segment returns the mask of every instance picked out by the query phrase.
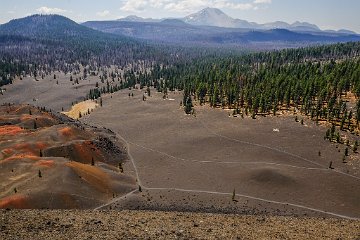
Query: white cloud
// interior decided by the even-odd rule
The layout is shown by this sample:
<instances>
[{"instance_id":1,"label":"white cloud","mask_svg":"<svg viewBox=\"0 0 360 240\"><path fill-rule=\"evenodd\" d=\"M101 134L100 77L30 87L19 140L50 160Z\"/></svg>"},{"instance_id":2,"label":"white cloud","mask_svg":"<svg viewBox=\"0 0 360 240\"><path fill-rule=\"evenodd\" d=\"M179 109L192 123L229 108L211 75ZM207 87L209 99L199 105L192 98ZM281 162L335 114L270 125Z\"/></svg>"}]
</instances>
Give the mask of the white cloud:
<instances>
[{"instance_id":1,"label":"white cloud","mask_svg":"<svg viewBox=\"0 0 360 240\"><path fill-rule=\"evenodd\" d=\"M16 13L14 12L16 11L7 11L7 14L11 14L11 15Z\"/></svg>"},{"instance_id":2,"label":"white cloud","mask_svg":"<svg viewBox=\"0 0 360 240\"><path fill-rule=\"evenodd\" d=\"M45 14L49 14L64 13L68 11L63 9L57 8L51 8L44 6L45 7L41 7L35 10L38 11L40 13Z\"/></svg>"},{"instance_id":3,"label":"white cloud","mask_svg":"<svg viewBox=\"0 0 360 240\"><path fill-rule=\"evenodd\" d=\"M254 4L271 4L272 2L272 0L254 0Z\"/></svg>"},{"instance_id":4,"label":"white cloud","mask_svg":"<svg viewBox=\"0 0 360 240\"><path fill-rule=\"evenodd\" d=\"M149 2L148 0L127 0L123 6L120 9L126 12L143 12L146 8L148 6Z\"/></svg>"},{"instance_id":5,"label":"white cloud","mask_svg":"<svg viewBox=\"0 0 360 240\"><path fill-rule=\"evenodd\" d=\"M150 5L155 8L162 8L166 5L171 3L172 2L174 1L170 0L149 0L149 5Z\"/></svg>"},{"instance_id":6,"label":"white cloud","mask_svg":"<svg viewBox=\"0 0 360 240\"><path fill-rule=\"evenodd\" d=\"M241 10L250 10L254 9L254 8L253 4L249 3L234 3L230 1L217 1L214 3L214 7L219 8L225 8Z\"/></svg>"},{"instance_id":7,"label":"white cloud","mask_svg":"<svg viewBox=\"0 0 360 240\"><path fill-rule=\"evenodd\" d=\"M184 13L190 13L201 9L207 7L212 7L224 9L251 10L255 10L259 9L258 5L265 4L270 4L273 0L247 0L247 2L239 3L233 0L124 0L123 4L120 10L127 12L132 12L137 13L142 12L148 9L160 9L173 12Z\"/></svg>"},{"instance_id":8,"label":"white cloud","mask_svg":"<svg viewBox=\"0 0 360 240\"><path fill-rule=\"evenodd\" d=\"M182 1L173 2L169 3L164 6L164 9L169 11L176 12L193 12L195 8L196 9L198 10L198 9L209 6L210 5L207 0L180 0Z\"/></svg>"},{"instance_id":9,"label":"white cloud","mask_svg":"<svg viewBox=\"0 0 360 240\"><path fill-rule=\"evenodd\" d=\"M106 10L99 12L96 13L97 16L101 17L105 17L110 15L110 11Z\"/></svg>"}]
</instances>

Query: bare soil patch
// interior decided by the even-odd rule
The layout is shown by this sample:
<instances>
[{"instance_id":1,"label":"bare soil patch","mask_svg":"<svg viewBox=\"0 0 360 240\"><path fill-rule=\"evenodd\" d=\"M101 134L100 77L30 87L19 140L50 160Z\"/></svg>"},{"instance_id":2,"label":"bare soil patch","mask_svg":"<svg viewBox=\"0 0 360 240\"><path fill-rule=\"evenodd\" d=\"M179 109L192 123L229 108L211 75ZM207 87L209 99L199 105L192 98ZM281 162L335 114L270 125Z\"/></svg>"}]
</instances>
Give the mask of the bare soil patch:
<instances>
[{"instance_id":1,"label":"bare soil patch","mask_svg":"<svg viewBox=\"0 0 360 240\"><path fill-rule=\"evenodd\" d=\"M130 195L103 207L114 209L140 209L245 213L280 215L297 215L355 218L360 218L359 185L360 173L357 161L360 155L351 153L348 163L342 163L345 146L334 144L324 140L325 128L305 119L306 124L302 125L289 116L259 117L255 120L249 118L229 117L227 112L217 109L212 109L207 106L195 106L196 116L185 115L179 104L182 99L182 92L171 92L168 99L163 100L163 94L152 91L152 96L143 101L142 97L144 92L140 90L124 90L103 98L103 106L81 120L87 123L111 129L128 143L133 160L137 170L138 182L142 187L143 193ZM232 201L232 195L235 190L236 202ZM329 164L332 160L334 169L329 169ZM129 92L134 93L134 97L129 97Z\"/></svg>"},{"instance_id":2,"label":"bare soil patch","mask_svg":"<svg viewBox=\"0 0 360 240\"><path fill-rule=\"evenodd\" d=\"M107 86L107 81L101 82L99 76L88 75L86 79L81 78L83 74L75 75L56 71L42 78L38 78L36 82L35 77L26 76L21 80L16 78L13 84L2 87L4 90L3 94L0 94L0 104L6 103L23 104L30 104L35 106L44 107L53 111L60 112L64 111L69 112L74 105L83 101L90 90L96 88L97 85L100 88ZM114 82L110 79L108 79L110 85L119 84L117 78ZM82 110L83 104L82 104L79 110L87 112L87 108ZM74 113L74 118L78 117L79 112ZM78 83L75 83L75 78L79 78ZM73 81L69 81L71 76L73 77ZM58 77L54 79L54 74Z\"/></svg>"},{"instance_id":3,"label":"bare soil patch","mask_svg":"<svg viewBox=\"0 0 360 240\"><path fill-rule=\"evenodd\" d=\"M67 115L69 117L74 119L78 119L82 116L84 116L94 110L98 105L96 101L92 100L88 100L76 104L72 106L71 110L67 112L63 112L63 114Z\"/></svg>"}]
</instances>

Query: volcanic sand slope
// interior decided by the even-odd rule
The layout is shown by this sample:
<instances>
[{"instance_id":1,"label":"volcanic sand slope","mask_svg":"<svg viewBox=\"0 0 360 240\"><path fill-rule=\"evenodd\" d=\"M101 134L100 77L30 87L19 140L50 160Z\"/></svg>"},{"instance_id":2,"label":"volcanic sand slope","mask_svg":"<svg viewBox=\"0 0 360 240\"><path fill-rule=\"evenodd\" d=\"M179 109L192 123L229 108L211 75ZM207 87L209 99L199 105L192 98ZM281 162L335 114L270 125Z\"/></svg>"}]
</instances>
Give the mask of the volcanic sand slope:
<instances>
[{"instance_id":1,"label":"volcanic sand slope","mask_svg":"<svg viewBox=\"0 0 360 240\"><path fill-rule=\"evenodd\" d=\"M34 77L26 76L21 80L17 78L13 84L3 86L2 89L5 89L4 93L0 95L0 104L7 103L24 104L24 103L42 107L45 107L54 111L70 111L72 104L83 101L86 95L89 93L90 89L94 89L97 82L100 87L106 86L106 80L103 84L97 76L88 75L86 80L78 80L79 84L75 84L75 79L82 77L82 74L78 75L72 75L73 81L70 81L70 73L65 74L61 72L55 72L45 76L44 79L38 77L36 81ZM114 83L109 79L109 84L119 84L117 78ZM90 111L93 105L91 107L87 106L82 112L87 112L89 107ZM77 111L75 118L80 115ZM56 75L56 79L54 79L54 74ZM100 76L103 72L99 72ZM110 72L114 69L109 70Z\"/></svg>"},{"instance_id":2,"label":"volcanic sand slope","mask_svg":"<svg viewBox=\"0 0 360 240\"><path fill-rule=\"evenodd\" d=\"M142 187L142 194L131 193L102 207L118 208L179 210L268 214L326 216L353 218L360 218L360 175L358 154L352 154L346 164L341 162L345 146L332 144L323 139L326 128L318 126L305 119L305 125L295 122L293 117L286 116L249 118L230 118L226 111L205 107L196 107L196 117L185 115L178 103L183 99L180 92L170 93L169 99L163 100L161 93L154 93L146 101L142 101L143 92L133 89L134 97L128 97L129 90L124 90L103 99L103 106L82 119L87 123L106 127L111 129L127 142L130 148L130 153L137 170L138 182ZM328 169L331 160L335 169ZM233 190L236 195L232 202Z\"/></svg>"},{"instance_id":3,"label":"volcanic sand slope","mask_svg":"<svg viewBox=\"0 0 360 240\"><path fill-rule=\"evenodd\" d=\"M116 145L109 139L114 137L110 133L90 127L84 126L61 115L56 116L52 114L27 105L2 105L0 111L0 208L92 208L108 202L114 197L128 192L136 188L135 181L132 177L121 173L117 165L127 160L126 150L120 142ZM105 141L107 145L103 146Z\"/></svg>"}]
</instances>

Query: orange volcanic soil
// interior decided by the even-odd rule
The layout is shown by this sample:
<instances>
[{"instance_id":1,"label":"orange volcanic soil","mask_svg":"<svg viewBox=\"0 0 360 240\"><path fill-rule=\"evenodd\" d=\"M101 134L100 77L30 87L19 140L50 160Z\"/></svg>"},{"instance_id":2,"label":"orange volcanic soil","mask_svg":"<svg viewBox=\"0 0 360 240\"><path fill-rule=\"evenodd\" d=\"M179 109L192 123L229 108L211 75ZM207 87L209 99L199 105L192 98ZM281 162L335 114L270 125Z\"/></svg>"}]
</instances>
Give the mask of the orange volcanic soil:
<instances>
[{"instance_id":1,"label":"orange volcanic soil","mask_svg":"<svg viewBox=\"0 0 360 240\"><path fill-rule=\"evenodd\" d=\"M36 145L37 148L42 150L48 147L48 144L43 142L37 142Z\"/></svg>"},{"instance_id":2,"label":"orange volcanic soil","mask_svg":"<svg viewBox=\"0 0 360 240\"><path fill-rule=\"evenodd\" d=\"M5 155L12 155L14 152L14 150L9 148L5 149L4 148L1 152Z\"/></svg>"},{"instance_id":3,"label":"orange volcanic soil","mask_svg":"<svg viewBox=\"0 0 360 240\"><path fill-rule=\"evenodd\" d=\"M63 140L61 141L66 141L68 142L74 140L85 140L91 138L92 136L93 135L88 132L80 130L82 129L77 128L74 126L65 126L57 129L57 132L58 136Z\"/></svg>"},{"instance_id":4,"label":"orange volcanic soil","mask_svg":"<svg viewBox=\"0 0 360 240\"><path fill-rule=\"evenodd\" d=\"M0 208L88 208L103 204L108 199L122 189L117 186L123 184L119 180L119 174L116 167L125 159L117 159L116 154L111 154L112 149L100 149L94 142L99 141L98 135L90 127L86 129L78 123L75 124L66 117L61 115L54 115L26 105L17 106L13 105L0 106L0 167ZM117 189L113 189L112 185L114 181ZM114 166L108 166L111 161ZM37 127L33 127L36 120Z\"/></svg>"},{"instance_id":5,"label":"orange volcanic soil","mask_svg":"<svg viewBox=\"0 0 360 240\"><path fill-rule=\"evenodd\" d=\"M53 160L41 160L37 161L34 165L36 166L43 167L53 167L55 165L55 161Z\"/></svg>"},{"instance_id":6,"label":"orange volcanic soil","mask_svg":"<svg viewBox=\"0 0 360 240\"><path fill-rule=\"evenodd\" d=\"M83 179L91 185L95 187L98 191L106 193L110 193L111 191L110 183L110 179L108 175L103 171L94 166L89 165L76 162L68 162L66 165L70 167Z\"/></svg>"},{"instance_id":7,"label":"orange volcanic soil","mask_svg":"<svg viewBox=\"0 0 360 240\"><path fill-rule=\"evenodd\" d=\"M0 136L5 137L3 136L10 135L14 135L19 134L24 132L24 129L20 128L22 127L16 126L1 126L0 129Z\"/></svg>"},{"instance_id":8,"label":"orange volcanic soil","mask_svg":"<svg viewBox=\"0 0 360 240\"><path fill-rule=\"evenodd\" d=\"M28 159L36 161L40 159L40 157L38 156L33 155L29 154L16 154L12 156L7 158L3 159L0 163L6 163L12 161L27 159Z\"/></svg>"},{"instance_id":9,"label":"orange volcanic soil","mask_svg":"<svg viewBox=\"0 0 360 240\"><path fill-rule=\"evenodd\" d=\"M94 144L89 141L78 141L69 144L65 144L61 146L50 147L46 149L45 148L44 155L47 157L61 157L68 158L69 160L87 164L89 164L93 161L104 161L105 159L104 155Z\"/></svg>"},{"instance_id":10,"label":"orange volcanic soil","mask_svg":"<svg viewBox=\"0 0 360 240\"><path fill-rule=\"evenodd\" d=\"M22 115L20 119L22 122L30 120L34 120L33 119L32 115L24 114L26 115Z\"/></svg>"},{"instance_id":11,"label":"orange volcanic soil","mask_svg":"<svg viewBox=\"0 0 360 240\"><path fill-rule=\"evenodd\" d=\"M6 197L2 199L0 199L0 208L10 208L25 209L29 208L30 205L26 196L21 194L17 194L15 195Z\"/></svg>"},{"instance_id":12,"label":"orange volcanic soil","mask_svg":"<svg viewBox=\"0 0 360 240\"><path fill-rule=\"evenodd\" d=\"M40 150L46 149L45 148L49 145L43 142L39 142L33 143L32 142L28 143L27 142L25 143L14 144L13 148L18 151L20 152L31 153L35 155L38 155Z\"/></svg>"},{"instance_id":13,"label":"orange volcanic soil","mask_svg":"<svg viewBox=\"0 0 360 240\"><path fill-rule=\"evenodd\" d=\"M13 144L8 148L6 148L0 152L4 153L3 154L3 160L4 162L13 160L26 159L37 160L39 159L40 151L41 151L48 147L48 144L47 144L43 142L38 142L34 143L21 143Z\"/></svg>"},{"instance_id":14,"label":"orange volcanic soil","mask_svg":"<svg viewBox=\"0 0 360 240\"><path fill-rule=\"evenodd\" d=\"M60 135L67 137L72 137L74 136L74 132L72 128L70 127L65 127L58 130L58 131Z\"/></svg>"},{"instance_id":15,"label":"orange volcanic soil","mask_svg":"<svg viewBox=\"0 0 360 240\"><path fill-rule=\"evenodd\" d=\"M101 154L100 150L95 147L91 142L87 141L83 142L84 143L74 145L75 149L77 154L82 157L85 161L88 160L95 159L99 159L101 158Z\"/></svg>"}]
</instances>

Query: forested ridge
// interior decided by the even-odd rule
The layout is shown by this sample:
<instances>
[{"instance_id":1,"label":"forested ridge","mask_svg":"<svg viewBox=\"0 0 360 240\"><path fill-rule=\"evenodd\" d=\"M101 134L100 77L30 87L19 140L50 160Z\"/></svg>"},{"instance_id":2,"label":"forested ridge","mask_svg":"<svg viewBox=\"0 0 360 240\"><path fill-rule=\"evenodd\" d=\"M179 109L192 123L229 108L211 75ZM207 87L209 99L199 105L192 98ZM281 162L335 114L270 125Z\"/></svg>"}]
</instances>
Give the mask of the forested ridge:
<instances>
[{"instance_id":1,"label":"forested ridge","mask_svg":"<svg viewBox=\"0 0 360 240\"><path fill-rule=\"evenodd\" d=\"M289 49L280 51L256 53L238 56L233 55L225 57L216 56L181 62L171 65L155 65L150 73L139 70L130 70L126 71L120 84L112 85L108 83L106 88L90 90L89 98L98 98L103 93L112 92L139 84L141 88L153 86L159 91L164 93L165 98L168 91L183 90L184 94L183 104L187 113L191 113L193 100L197 100L201 104L208 104L213 107L234 108L234 114L250 115L254 118L258 115L276 114L279 110L286 110L299 111L317 121L326 121L341 125L342 129L346 128L350 130L357 128L360 117L360 104L358 100L360 96L360 42L349 43L298 49ZM351 110L344 99L350 96L354 96L357 103ZM118 75L111 72L109 76L113 81ZM108 76L102 76L102 82Z\"/></svg>"},{"instance_id":2,"label":"forested ridge","mask_svg":"<svg viewBox=\"0 0 360 240\"><path fill-rule=\"evenodd\" d=\"M360 119L360 42L349 43L298 49L291 49L273 52L258 53L235 57L202 59L189 63L154 69L152 73L152 79L162 79L154 82L160 91L179 89L184 90L184 100L185 112L190 113L193 99L197 100L201 104L208 104L213 107L234 108L234 114L249 114L254 118L258 115L275 114L280 110L299 111L317 121L326 121L338 125L343 129L353 130L358 128L358 123ZM356 100L356 106L351 110L344 99L352 95Z\"/></svg>"},{"instance_id":3,"label":"forested ridge","mask_svg":"<svg viewBox=\"0 0 360 240\"><path fill-rule=\"evenodd\" d=\"M201 104L208 104L213 107L234 108L234 114L250 115L254 118L258 115L276 114L280 110L299 111L317 121L325 121L333 123L350 130L358 129L360 117L360 42L356 42L276 51L241 54L237 52L222 51L218 49L177 47L168 45L156 45L104 33L89 29L61 16L54 15L44 16L36 15L15 21L0 26L0 86L11 83L15 77L29 75L35 78L51 74L55 71L70 73L83 71L84 80L88 74L99 75L99 80L106 83L106 87L96 88L89 92L88 97L92 99L100 97L102 93L112 92L140 84L140 88L153 86L166 97L167 91L184 90L183 104L187 113L192 111L192 101L196 100ZM356 106L349 107L345 101L348 96L353 96ZM105 70L112 65L118 70ZM48 33L56 31L54 35Z\"/></svg>"},{"instance_id":4,"label":"forested ridge","mask_svg":"<svg viewBox=\"0 0 360 240\"><path fill-rule=\"evenodd\" d=\"M11 83L16 77L20 77L28 75L36 77L41 77L51 74L55 71L61 71L67 73L77 71L82 67L86 67L90 70L96 70L102 67L113 65L120 67L129 67L137 65L140 61L146 68L151 68L156 64L168 65L178 61L182 61L206 55L216 51L205 48L195 51L191 48L182 48L170 46L152 44L122 36L118 36L104 33L82 26L62 16L56 15L35 15L20 19L13 20L6 24L0 26L0 86Z\"/></svg>"},{"instance_id":5,"label":"forested ridge","mask_svg":"<svg viewBox=\"0 0 360 240\"><path fill-rule=\"evenodd\" d=\"M72 38L53 38L49 39L36 37L30 34L32 37L2 34L0 27L0 87L7 84L12 83L15 78L21 78L25 76L39 77L42 78L47 75L51 75L55 71L60 71L65 73L78 72L82 67L86 67L89 72L96 71L104 67L116 66L120 68L131 68L133 71L140 65L147 69L153 69L156 65L168 66L176 64L178 62L188 62L200 58L212 56L224 56L229 54L230 50L226 49L185 47L179 47L172 45L167 45L148 43L131 39L100 33L100 38L97 34L93 37L86 38L73 36Z\"/></svg>"}]
</instances>

